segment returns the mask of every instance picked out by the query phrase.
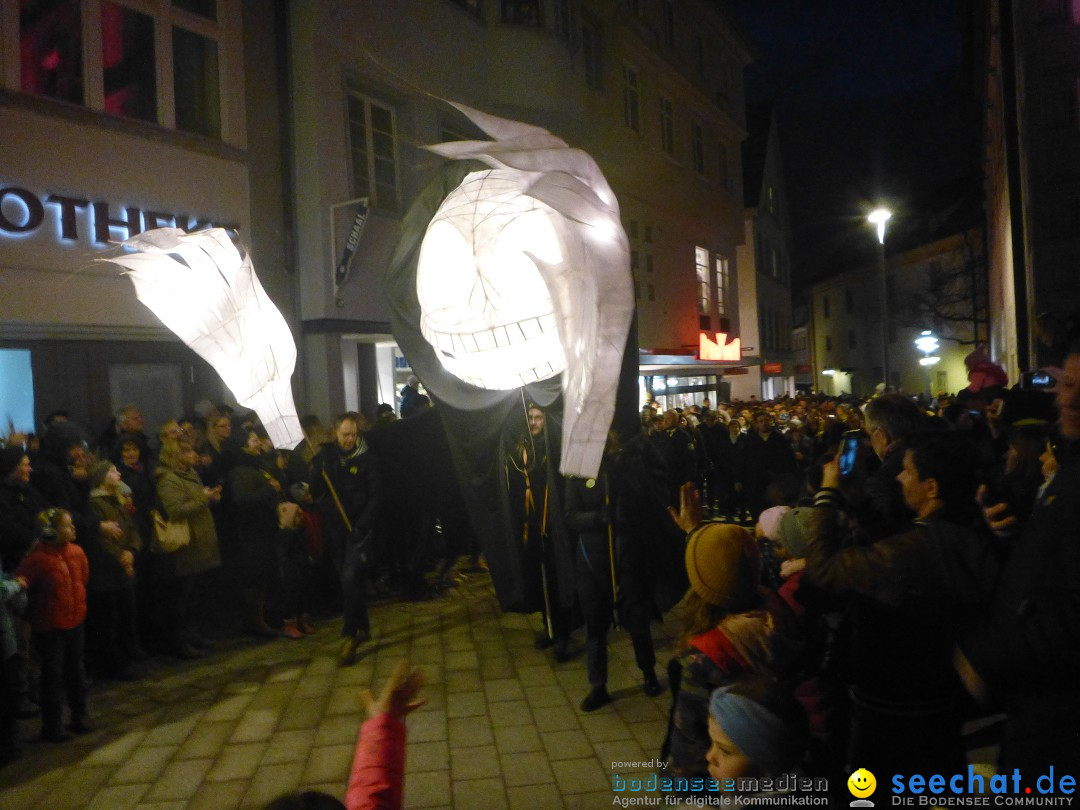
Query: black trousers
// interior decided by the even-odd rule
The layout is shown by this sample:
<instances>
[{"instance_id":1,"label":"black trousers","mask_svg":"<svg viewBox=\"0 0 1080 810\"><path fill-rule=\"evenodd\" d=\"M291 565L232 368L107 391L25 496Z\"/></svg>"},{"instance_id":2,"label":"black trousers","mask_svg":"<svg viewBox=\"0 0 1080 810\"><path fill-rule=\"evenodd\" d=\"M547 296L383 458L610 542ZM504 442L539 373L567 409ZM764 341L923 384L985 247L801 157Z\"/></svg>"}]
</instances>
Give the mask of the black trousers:
<instances>
[{"instance_id":1,"label":"black trousers","mask_svg":"<svg viewBox=\"0 0 1080 810\"><path fill-rule=\"evenodd\" d=\"M344 614L341 636L348 638L354 637L359 633L369 633L370 629L364 581L364 564L370 532L354 532L350 534L341 529L332 528L327 531L327 546L341 582L344 605Z\"/></svg>"},{"instance_id":2,"label":"black trousers","mask_svg":"<svg viewBox=\"0 0 1080 810\"><path fill-rule=\"evenodd\" d=\"M73 722L81 721L86 714L87 683L84 668L84 629L82 625L68 630L34 631L33 642L38 652L41 667L40 686L40 704L42 713L43 729L47 732L59 731L62 724L62 715L65 693Z\"/></svg>"},{"instance_id":3,"label":"black trousers","mask_svg":"<svg viewBox=\"0 0 1080 810\"><path fill-rule=\"evenodd\" d=\"M608 666L607 633L614 620L614 605L610 558L606 539L599 536L586 535L579 539L576 572L578 597L583 611L586 628L586 651L588 676L591 687L606 685ZM643 673L653 672L655 666L655 654L650 631L652 603L646 570L641 569L641 561L626 553L627 549L619 549L616 554L616 568L615 573L618 590L619 623L631 636L636 663Z\"/></svg>"}]
</instances>

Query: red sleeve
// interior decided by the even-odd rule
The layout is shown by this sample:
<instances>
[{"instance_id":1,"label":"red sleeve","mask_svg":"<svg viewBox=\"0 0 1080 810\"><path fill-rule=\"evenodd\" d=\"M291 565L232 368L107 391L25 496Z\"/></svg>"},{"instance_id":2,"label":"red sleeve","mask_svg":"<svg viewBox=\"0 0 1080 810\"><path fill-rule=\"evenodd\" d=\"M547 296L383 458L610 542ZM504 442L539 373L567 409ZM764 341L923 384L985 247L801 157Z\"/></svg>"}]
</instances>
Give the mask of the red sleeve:
<instances>
[{"instance_id":1,"label":"red sleeve","mask_svg":"<svg viewBox=\"0 0 1080 810\"><path fill-rule=\"evenodd\" d=\"M80 577L81 581L84 586L88 583L89 575L89 564L87 556L82 548L73 544L74 548L78 549L78 557L80 561L81 571Z\"/></svg>"},{"instance_id":2,"label":"red sleeve","mask_svg":"<svg viewBox=\"0 0 1080 810\"><path fill-rule=\"evenodd\" d=\"M360 729L346 797L346 807L350 810L400 810L402 802L405 756L406 726L402 720L385 713L366 720Z\"/></svg>"},{"instance_id":3,"label":"red sleeve","mask_svg":"<svg viewBox=\"0 0 1080 810\"><path fill-rule=\"evenodd\" d=\"M28 588L34 584L40 575L41 569L39 555L33 554L28 554L20 563L14 575L27 579L28 584Z\"/></svg>"}]
</instances>

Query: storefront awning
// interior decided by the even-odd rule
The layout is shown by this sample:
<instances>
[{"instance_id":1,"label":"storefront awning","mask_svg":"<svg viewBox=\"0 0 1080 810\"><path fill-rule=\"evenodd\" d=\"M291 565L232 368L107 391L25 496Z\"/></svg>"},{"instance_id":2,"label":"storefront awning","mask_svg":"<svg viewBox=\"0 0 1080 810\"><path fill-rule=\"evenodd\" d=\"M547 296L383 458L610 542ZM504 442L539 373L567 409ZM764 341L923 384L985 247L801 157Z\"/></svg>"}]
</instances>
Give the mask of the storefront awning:
<instances>
[{"instance_id":1,"label":"storefront awning","mask_svg":"<svg viewBox=\"0 0 1080 810\"><path fill-rule=\"evenodd\" d=\"M644 376L662 375L673 376L720 376L727 370L761 365L761 356L744 356L738 361L701 360L694 354L661 354L642 349L639 353L639 375Z\"/></svg>"}]
</instances>

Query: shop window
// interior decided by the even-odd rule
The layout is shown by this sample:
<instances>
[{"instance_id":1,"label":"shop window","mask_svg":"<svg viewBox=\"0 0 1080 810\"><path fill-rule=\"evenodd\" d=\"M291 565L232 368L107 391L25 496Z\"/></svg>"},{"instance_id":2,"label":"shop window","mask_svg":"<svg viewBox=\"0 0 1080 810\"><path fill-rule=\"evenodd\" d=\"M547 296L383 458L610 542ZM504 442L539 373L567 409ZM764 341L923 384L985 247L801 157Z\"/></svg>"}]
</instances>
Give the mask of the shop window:
<instances>
[{"instance_id":1,"label":"shop window","mask_svg":"<svg viewBox=\"0 0 1080 810\"><path fill-rule=\"evenodd\" d=\"M21 90L26 93L45 96L77 104L84 103L82 76L82 18L79 0L62 0L56 3L45 0L22 0L20 7L20 48Z\"/></svg>"},{"instance_id":2,"label":"shop window","mask_svg":"<svg viewBox=\"0 0 1080 810\"><path fill-rule=\"evenodd\" d=\"M175 26L173 32L174 85L177 129L216 138L220 136L220 96L218 78L218 47L215 41Z\"/></svg>"},{"instance_id":3,"label":"shop window","mask_svg":"<svg viewBox=\"0 0 1080 810\"><path fill-rule=\"evenodd\" d=\"M34 394L33 377L30 350L18 349L0 349L0 414L4 415L4 429L5 435L10 425L18 433L36 433L34 415Z\"/></svg>"},{"instance_id":4,"label":"shop window","mask_svg":"<svg viewBox=\"0 0 1080 810\"><path fill-rule=\"evenodd\" d=\"M349 93L348 100L349 135L354 193L358 197L368 197L371 207L393 212L399 210L397 167L395 115L392 109L356 91Z\"/></svg>"}]
</instances>

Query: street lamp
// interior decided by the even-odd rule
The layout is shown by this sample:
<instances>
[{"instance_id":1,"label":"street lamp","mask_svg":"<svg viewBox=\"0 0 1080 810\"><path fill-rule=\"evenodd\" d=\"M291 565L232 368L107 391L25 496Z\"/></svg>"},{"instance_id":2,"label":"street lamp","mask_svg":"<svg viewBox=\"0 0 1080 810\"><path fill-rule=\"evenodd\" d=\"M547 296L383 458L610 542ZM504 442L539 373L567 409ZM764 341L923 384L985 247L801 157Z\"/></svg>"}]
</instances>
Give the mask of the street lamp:
<instances>
[{"instance_id":1,"label":"street lamp","mask_svg":"<svg viewBox=\"0 0 1080 810\"><path fill-rule=\"evenodd\" d=\"M914 342L917 349L924 353L924 357L919 359L919 364L925 367L927 372L927 397L928 401L932 399L931 369L942 359L938 356L934 356L933 352L937 351L940 345L939 340L933 334L931 330L923 330L920 335Z\"/></svg>"},{"instance_id":2,"label":"street lamp","mask_svg":"<svg viewBox=\"0 0 1080 810\"><path fill-rule=\"evenodd\" d=\"M885 249L884 245L886 224L892 215L888 209L882 208L877 208L868 215L868 221L875 226L879 244L879 257L881 280L881 302L882 306L881 329L882 359L882 367L885 385L887 390L889 383L888 354L888 312Z\"/></svg>"}]
</instances>

